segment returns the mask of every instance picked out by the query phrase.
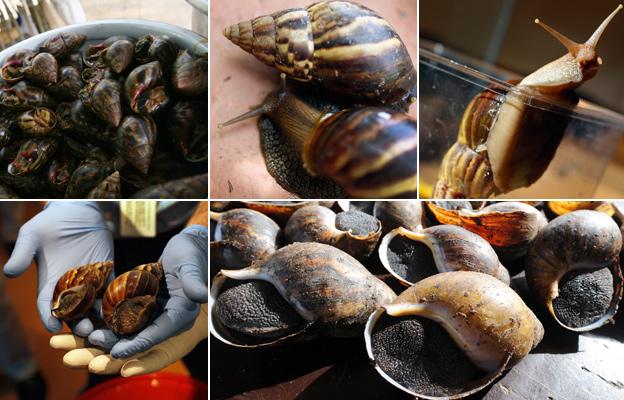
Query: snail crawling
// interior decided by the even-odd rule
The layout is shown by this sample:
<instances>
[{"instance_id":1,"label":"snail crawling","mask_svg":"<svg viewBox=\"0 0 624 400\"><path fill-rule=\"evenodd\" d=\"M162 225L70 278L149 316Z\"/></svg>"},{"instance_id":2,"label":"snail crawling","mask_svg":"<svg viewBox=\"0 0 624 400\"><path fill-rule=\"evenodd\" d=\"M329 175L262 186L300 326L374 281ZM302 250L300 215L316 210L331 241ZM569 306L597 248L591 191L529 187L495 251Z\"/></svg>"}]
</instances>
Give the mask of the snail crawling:
<instances>
[{"instance_id":1,"label":"snail crawling","mask_svg":"<svg viewBox=\"0 0 624 400\"><path fill-rule=\"evenodd\" d=\"M388 22L368 8L345 1L323 1L304 8L294 8L229 26L223 32L227 38L262 61L282 72L282 89L270 94L261 106L219 126L223 126L260 115L261 144L268 171L281 186L303 197L312 198L324 197L335 198L349 196L363 198L390 197L414 197L417 189L417 122L403 113L416 99L416 72L404 44ZM286 85L286 75L292 80L290 85Z\"/></svg>"},{"instance_id":2,"label":"snail crawling","mask_svg":"<svg viewBox=\"0 0 624 400\"><path fill-rule=\"evenodd\" d=\"M75 320L86 316L93 307L96 299L102 294L106 283L113 269L113 261L105 261L85 265L71 269L63 274L57 282L53 292L51 310L54 317L60 320L67 321Z\"/></svg>"},{"instance_id":3,"label":"snail crawling","mask_svg":"<svg viewBox=\"0 0 624 400\"><path fill-rule=\"evenodd\" d=\"M151 263L138 266L114 279L107 287L102 302L102 311L106 325L117 335L129 335L142 329L153 317L158 307L156 300L164 273L161 263Z\"/></svg>"},{"instance_id":4,"label":"snail crawling","mask_svg":"<svg viewBox=\"0 0 624 400\"><path fill-rule=\"evenodd\" d=\"M573 331L586 331L595 329L609 322L615 314L624 289L620 264L620 252L622 248L622 237L620 229L613 219L601 212L586 210L581 210L565 214L554 219L538 234L526 258L526 276L528 284L550 313L561 326Z\"/></svg>"},{"instance_id":5,"label":"snail crawling","mask_svg":"<svg viewBox=\"0 0 624 400\"><path fill-rule=\"evenodd\" d=\"M381 235L382 228L379 220L372 216L359 211L347 211L336 214L327 207L311 205L299 209L291 216L284 230L286 240L290 243L299 242L314 242L327 244L337 247L359 260L367 258L374 250Z\"/></svg>"},{"instance_id":6,"label":"snail crawling","mask_svg":"<svg viewBox=\"0 0 624 400\"><path fill-rule=\"evenodd\" d=\"M413 231L400 227L393 230L384 236L379 247L379 257L383 266L396 278L405 285L411 285L422 279L440 272L457 271L475 271L492 275L508 285L510 281L509 271L499 262L497 254L487 241L478 235L458 226L448 225L441 225ZM419 245L423 245L427 247L433 259L433 263L428 263L429 253L421 257Z\"/></svg>"},{"instance_id":7,"label":"snail crawling","mask_svg":"<svg viewBox=\"0 0 624 400\"><path fill-rule=\"evenodd\" d=\"M598 41L611 20L624 7L620 4L602 23L585 43L576 43L537 19L536 22L566 47L567 54L535 71L516 84L502 89L487 89L476 96L465 110L459 129L457 141L447 152L443 159L437 181L432 194L432 198L488 198L520 188L529 186L540 178L552 160L566 130L569 118L565 113L551 111L545 102L563 105L567 108L575 106L580 100L573 91L596 74L603 60L595 53Z\"/></svg>"},{"instance_id":8,"label":"snail crawling","mask_svg":"<svg viewBox=\"0 0 624 400\"><path fill-rule=\"evenodd\" d=\"M476 392L487 386L505 370L513 366L539 344L544 332L542 324L516 293L511 288L492 276L473 271L458 271L438 274L418 282L399 295L393 303L383 305L369 317L365 330L365 342L368 355L376 370L390 383L408 393L419 398L438 399L461 398Z\"/></svg>"},{"instance_id":9,"label":"snail crawling","mask_svg":"<svg viewBox=\"0 0 624 400\"><path fill-rule=\"evenodd\" d=\"M209 327L212 334L226 344L241 347L254 347L278 344L302 336L324 335L338 337L347 337L361 335L367 318L378 306L392 302L396 295L386 284L373 275L353 257L335 247L318 243L294 243L278 250L267 258L241 270L222 270L212 281L209 303Z\"/></svg>"}]
</instances>

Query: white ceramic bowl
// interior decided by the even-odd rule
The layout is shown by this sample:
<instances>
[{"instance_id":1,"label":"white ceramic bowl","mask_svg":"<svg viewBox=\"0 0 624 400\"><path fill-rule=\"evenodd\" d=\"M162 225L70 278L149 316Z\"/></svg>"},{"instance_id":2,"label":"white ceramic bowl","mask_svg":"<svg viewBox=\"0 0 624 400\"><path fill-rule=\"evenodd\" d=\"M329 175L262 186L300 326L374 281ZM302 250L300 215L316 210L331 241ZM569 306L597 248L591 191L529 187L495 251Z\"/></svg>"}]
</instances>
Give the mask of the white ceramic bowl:
<instances>
[{"instance_id":1,"label":"white ceramic bowl","mask_svg":"<svg viewBox=\"0 0 624 400\"><path fill-rule=\"evenodd\" d=\"M45 40L61 32L72 33L81 33L87 35L87 43L91 43L98 42L114 35L125 35L130 37L137 38L146 34L167 35L182 49L187 49L195 54L202 54L208 52L207 39L189 30L177 26L155 21L132 19L112 19L89 22L82 24L71 25L45 32L22 41L0 52L0 63L3 63L6 58L19 50L24 49L36 50Z\"/></svg>"}]
</instances>

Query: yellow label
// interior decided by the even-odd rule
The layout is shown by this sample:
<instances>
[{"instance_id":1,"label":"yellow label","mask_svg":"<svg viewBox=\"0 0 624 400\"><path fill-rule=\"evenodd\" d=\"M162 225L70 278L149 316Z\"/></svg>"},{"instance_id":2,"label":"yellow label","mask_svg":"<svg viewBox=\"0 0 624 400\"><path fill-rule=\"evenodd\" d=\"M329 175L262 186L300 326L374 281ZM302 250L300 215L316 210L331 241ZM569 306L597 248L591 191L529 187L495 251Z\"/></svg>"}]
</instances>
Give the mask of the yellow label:
<instances>
[{"instance_id":1,"label":"yellow label","mask_svg":"<svg viewBox=\"0 0 624 400\"><path fill-rule=\"evenodd\" d=\"M120 201L120 233L121 237L156 237L157 204L157 201Z\"/></svg>"}]
</instances>

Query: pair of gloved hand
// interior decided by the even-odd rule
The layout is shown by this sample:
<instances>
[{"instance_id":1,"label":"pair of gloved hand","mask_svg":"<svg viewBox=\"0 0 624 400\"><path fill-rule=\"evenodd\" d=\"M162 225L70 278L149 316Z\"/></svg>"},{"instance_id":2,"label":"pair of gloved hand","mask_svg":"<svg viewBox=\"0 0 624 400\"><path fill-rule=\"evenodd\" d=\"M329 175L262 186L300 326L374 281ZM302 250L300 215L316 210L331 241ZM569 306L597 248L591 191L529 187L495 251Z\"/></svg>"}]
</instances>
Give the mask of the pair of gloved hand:
<instances>
[{"instance_id":1,"label":"pair of gloved hand","mask_svg":"<svg viewBox=\"0 0 624 400\"><path fill-rule=\"evenodd\" d=\"M165 304L163 313L139 333L128 339L121 339L108 329L96 329L88 318L73 322L70 326L74 334L56 335L49 341L52 347L69 351L64 358L65 364L71 367L88 367L91 372L109 374L120 373L124 376L128 376L151 372L162 368L189 353L198 342L207 337L206 308L199 305L208 301L207 283L207 228L199 225L194 225L186 228L170 240L164 249L161 257L170 298ZM9 277L15 277L25 272L34 258L38 271L38 292L37 305L42 323L50 332L59 333L63 323L51 315L51 301L55 284L62 274L73 267L99 261L113 260L113 238L96 203L90 202L49 202L41 212L21 227L14 249L4 268L4 273ZM101 315L101 300L95 304L97 313ZM85 347L89 343L98 347Z\"/></svg>"}]
</instances>

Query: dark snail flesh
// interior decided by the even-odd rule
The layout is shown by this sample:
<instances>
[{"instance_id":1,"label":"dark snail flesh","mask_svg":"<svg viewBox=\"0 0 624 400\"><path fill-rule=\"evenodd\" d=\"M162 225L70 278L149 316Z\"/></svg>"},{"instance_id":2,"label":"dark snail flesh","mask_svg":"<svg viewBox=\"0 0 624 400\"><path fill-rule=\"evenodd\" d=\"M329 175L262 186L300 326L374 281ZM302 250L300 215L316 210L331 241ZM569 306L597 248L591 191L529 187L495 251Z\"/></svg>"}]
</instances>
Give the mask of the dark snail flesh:
<instances>
[{"instance_id":1,"label":"dark snail flesh","mask_svg":"<svg viewBox=\"0 0 624 400\"><path fill-rule=\"evenodd\" d=\"M361 264L351 256L332 246L316 243L296 243L281 248L267 258L244 269L236 270L222 270L213 280L209 303L209 325L211 333L226 344L242 347L252 347L274 345L303 335L309 337L321 335L340 337L361 336L367 317L379 306L393 301L396 295L387 285L373 275ZM268 287L246 285L228 286L233 281L269 283ZM227 294L227 290L236 290L236 295Z\"/></svg>"},{"instance_id":2,"label":"dark snail flesh","mask_svg":"<svg viewBox=\"0 0 624 400\"><path fill-rule=\"evenodd\" d=\"M158 308L156 300L164 274L160 263L152 263L138 266L114 279L107 287L102 302L102 310L105 323L115 334L125 336L141 330L150 322Z\"/></svg>"},{"instance_id":3,"label":"dark snail flesh","mask_svg":"<svg viewBox=\"0 0 624 400\"><path fill-rule=\"evenodd\" d=\"M587 210L581 210L565 214L552 220L537 236L526 258L526 276L529 286L557 322L566 329L574 331L586 331L595 329L609 322L616 313L624 289L620 261L620 252L622 248L622 236L619 228L612 218L600 212Z\"/></svg>"},{"instance_id":4,"label":"dark snail flesh","mask_svg":"<svg viewBox=\"0 0 624 400\"><path fill-rule=\"evenodd\" d=\"M329 112L327 103L309 94L302 96L284 82L281 89L268 95L263 104L258 108L220 126L225 126L263 113L275 126L277 135L290 146L289 150L293 153L294 161L284 163L281 148L265 138L261 142L267 168L280 185L305 197L320 197L314 194L322 191L327 194L328 181L306 181L310 176L329 179L353 197L365 198L415 196L417 188L417 123L407 115L388 108L366 107L347 109L332 108ZM340 197L338 188L330 197ZM287 166L286 170L279 170L280 165Z\"/></svg>"},{"instance_id":5,"label":"dark snail flesh","mask_svg":"<svg viewBox=\"0 0 624 400\"><path fill-rule=\"evenodd\" d=\"M318 205L309 205L301 208L294 212L288 221L284 230L285 238L288 243L301 242L313 242L322 243L334 246L344 251L360 261L367 258L374 250L381 235L381 223L374 217L359 211L347 211L336 214L328 208Z\"/></svg>"},{"instance_id":6,"label":"dark snail flesh","mask_svg":"<svg viewBox=\"0 0 624 400\"><path fill-rule=\"evenodd\" d=\"M387 104L397 101L404 101L411 97L415 97L416 73L406 48L394 29L385 20L372 10L357 4L345 1L323 1L304 8L294 8L229 26L223 30L224 36L266 64L275 68L294 79L320 86L326 91L363 102L382 102Z\"/></svg>"},{"instance_id":7,"label":"dark snail flesh","mask_svg":"<svg viewBox=\"0 0 624 400\"><path fill-rule=\"evenodd\" d=\"M512 82L507 88L489 88L475 97L466 108L459 129L457 142L450 148L443 159L438 178L433 191L432 198L488 198L523 187L528 187L540 178L552 160L566 130L569 119L565 111L552 111L551 103L570 108L575 106L579 100L574 90L595 75L602 61L596 52L596 47L602 34L611 20L623 6L619 5L605 20L584 44L574 42L540 21L535 21L566 47L567 54L532 73L519 82Z\"/></svg>"},{"instance_id":8,"label":"dark snail flesh","mask_svg":"<svg viewBox=\"0 0 624 400\"><path fill-rule=\"evenodd\" d=\"M59 320L70 321L84 317L93 308L95 301L102 293L109 276L113 269L113 261L106 261L86 265L69 270L59 278L53 292L52 301L52 315Z\"/></svg>"},{"instance_id":9,"label":"dark snail flesh","mask_svg":"<svg viewBox=\"0 0 624 400\"><path fill-rule=\"evenodd\" d=\"M517 363L539 344L544 334L543 326L534 314L511 288L492 276L470 271L457 271L434 275L419 282L407 289L391 304L383 305L370 316L365 331L366 348L369 358L383 378L402 390L417 398L440 399L451 399L462 398L485 388L505 370Z\"/></svg>"}]
</instances>

